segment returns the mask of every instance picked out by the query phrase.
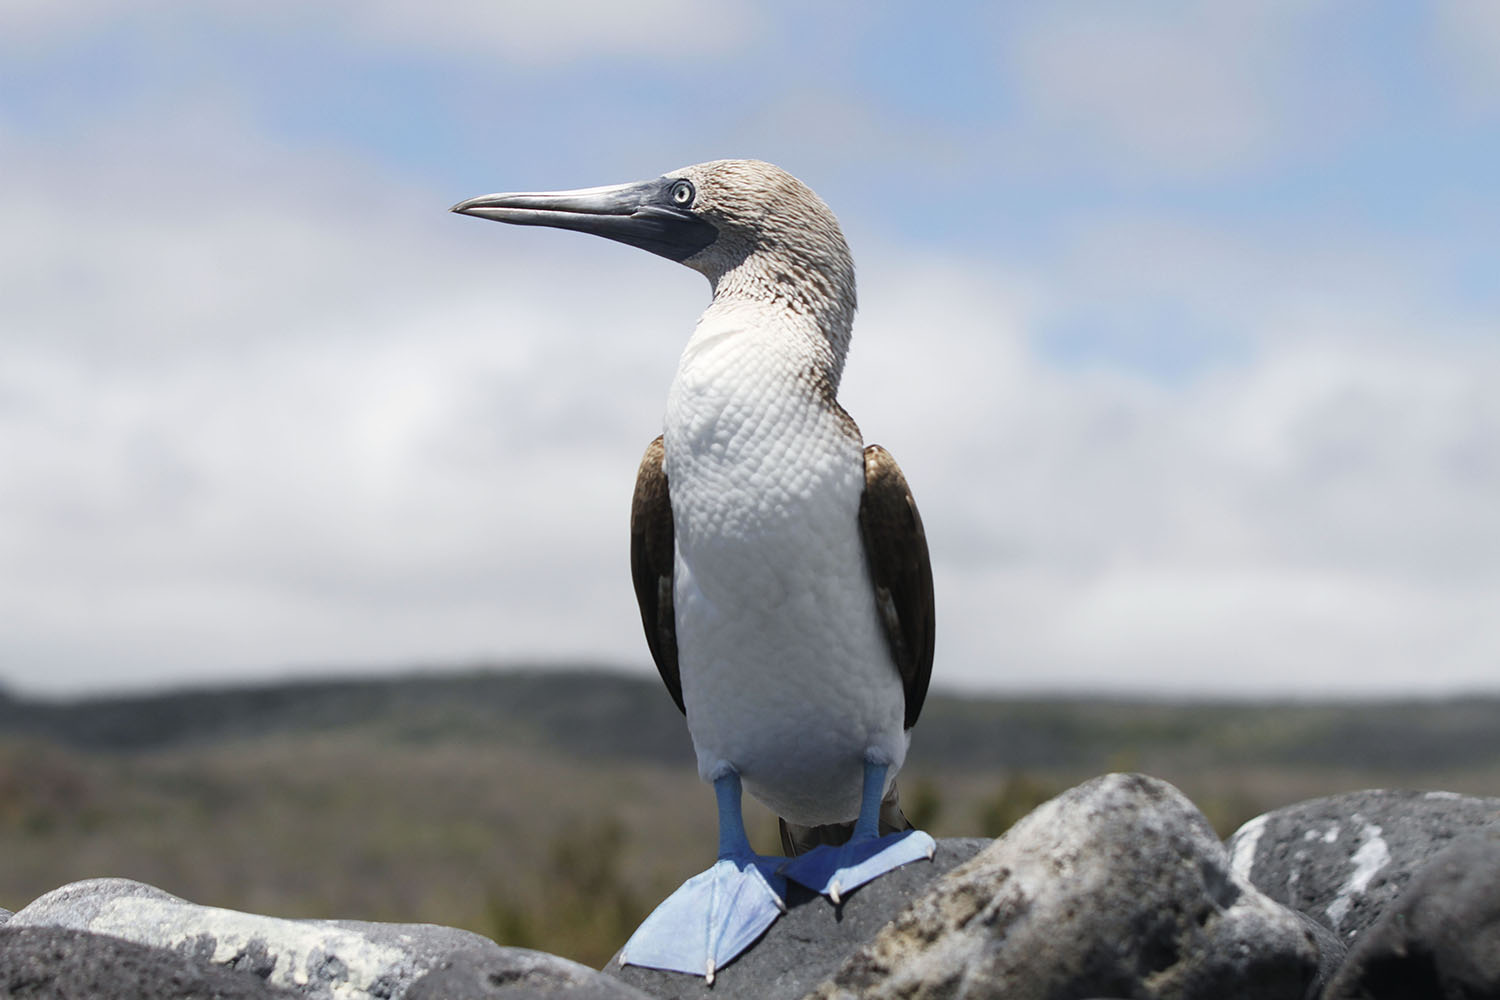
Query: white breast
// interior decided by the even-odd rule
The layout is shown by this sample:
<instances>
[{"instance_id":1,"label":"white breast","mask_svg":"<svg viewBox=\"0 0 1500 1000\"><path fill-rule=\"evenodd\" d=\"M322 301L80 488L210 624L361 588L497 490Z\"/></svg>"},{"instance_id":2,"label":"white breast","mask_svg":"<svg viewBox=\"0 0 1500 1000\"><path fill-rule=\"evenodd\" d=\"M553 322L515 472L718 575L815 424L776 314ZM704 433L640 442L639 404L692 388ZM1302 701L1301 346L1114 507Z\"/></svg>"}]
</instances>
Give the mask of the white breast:
<instances>
[{"instance_id":1,"label":"white breast","mask_svg":"<svg viewBox=\"0 0 1500 1000\"><path fill-rule=\"evenodd\" d=\"M825 402L814 384L809 334L769 309L715 304L704 317L684 353L667 402L665 461L676 534L675 608L682 691L701 773L707 781L733 766L753 795L790 821L807 825L852 820L857 813L864 759L887 762L892 779L905 756L903 692L876 613L857 522L865 473L858 431L841 411Z\"/></svg>"}]
</instances>

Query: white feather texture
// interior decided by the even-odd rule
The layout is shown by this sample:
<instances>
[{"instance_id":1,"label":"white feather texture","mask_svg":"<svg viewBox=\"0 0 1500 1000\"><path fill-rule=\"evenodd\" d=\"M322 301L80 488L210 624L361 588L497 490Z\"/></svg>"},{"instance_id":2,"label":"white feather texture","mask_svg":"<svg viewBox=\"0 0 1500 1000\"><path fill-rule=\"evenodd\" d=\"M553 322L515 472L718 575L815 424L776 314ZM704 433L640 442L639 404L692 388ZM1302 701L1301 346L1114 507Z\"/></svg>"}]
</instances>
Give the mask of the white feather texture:
<instances>
[{"instance_id":1,"label":"white feather texture","mask_svg":"<svg viewBox=\"0 0 1500 1000\"><path fill-rule=\"evenodd\" d=\"M891 780L905 758L904 695L876 610L857 522L865 472L860 435L850 418L820 389L817 358L827 350L824 331L802 314L752 299L721 297L705 313L684 352L670 392L665 427L665 464L676 534L675 593L677 641L683 694L701 775L710 781L729 767L740 773L746 789L781 816L802 826L850 821L858 814L864 760L888 763Z\"/></svg>"}]
</instances>

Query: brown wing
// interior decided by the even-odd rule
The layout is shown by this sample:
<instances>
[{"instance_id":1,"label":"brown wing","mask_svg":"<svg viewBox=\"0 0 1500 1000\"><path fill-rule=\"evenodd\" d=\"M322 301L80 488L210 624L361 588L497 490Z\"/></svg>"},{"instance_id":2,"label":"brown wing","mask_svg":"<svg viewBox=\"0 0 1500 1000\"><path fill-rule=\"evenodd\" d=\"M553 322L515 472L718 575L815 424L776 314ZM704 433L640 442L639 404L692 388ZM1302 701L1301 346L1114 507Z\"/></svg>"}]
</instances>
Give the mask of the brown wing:
<instances>
[{"instance_id":1,"label":"brown wing","mask_svg":"<svg viewBox=\"0 0 1500 1000\"><path fill-rule=\"evenodd\" d=\"M661 677L678 708L685 713L678 664L673 593L674 551L674 526L663 462L663 439L659 435L648 447L639 468L630 517L632 577L648 645Z\"/></svg>"},{"instance_id":2,"label":"brown wing","mask_svg":"<svg viewBox=\"0 0 1500 1000\"><path fill-rule=\"evenodd\" d=\"M929 555L922 522L904 477L891 455L877 444L865 448L866 488L861 500L859 516L869 571L891 653L901 675L905 693L905 728L910 729L917 720L928 690L934 651L934 595Z\"/></svg>"}]
</instances>

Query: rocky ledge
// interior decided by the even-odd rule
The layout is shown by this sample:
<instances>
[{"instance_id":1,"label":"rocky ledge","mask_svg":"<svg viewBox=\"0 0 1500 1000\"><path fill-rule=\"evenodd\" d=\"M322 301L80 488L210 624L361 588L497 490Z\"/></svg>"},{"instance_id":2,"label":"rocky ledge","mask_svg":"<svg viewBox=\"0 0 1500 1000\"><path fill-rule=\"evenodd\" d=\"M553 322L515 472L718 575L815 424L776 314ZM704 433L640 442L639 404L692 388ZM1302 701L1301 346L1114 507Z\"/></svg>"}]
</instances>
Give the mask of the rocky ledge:
<instances>
[{"instance_id":1,"label":"rocky ledge","mask_svg":"<svg viewBox=\"0 0 1500 1000\"><path fill-rule=\"evenodd\" d=\"M0 996L119 998L305 998L315 1000L466 1000L555 997L588 1000L663 998L1077 998L1100 997L1298 1000L1415 997L1500 997L1500 801L1441 793L1365 792L1305 802L1254 819L1222 845L1198 810L1172 786L1141 775L1109 775L1085 783L1041 806L997 841L943 840L932 863L912 864L853 893L838 906L809 893L792 896L788 911L747 954L722 970L711 989L701 979L609 963L602 973L545 953L506 947L464 931L436 926L280 919L201 906L121 878L92 880L59 887L13 914L0 909Z\"/></svg>"}]
</instances>

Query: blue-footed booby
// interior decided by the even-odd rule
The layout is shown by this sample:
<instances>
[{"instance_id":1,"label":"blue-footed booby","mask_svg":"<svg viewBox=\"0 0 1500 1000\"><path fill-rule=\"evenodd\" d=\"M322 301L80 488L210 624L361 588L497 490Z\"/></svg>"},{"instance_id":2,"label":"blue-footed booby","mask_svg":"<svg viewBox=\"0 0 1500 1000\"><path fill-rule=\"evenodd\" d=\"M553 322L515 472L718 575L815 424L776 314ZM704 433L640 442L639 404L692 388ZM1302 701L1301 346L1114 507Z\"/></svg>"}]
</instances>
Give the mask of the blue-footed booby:
<instances>
[{"instance_id":1,"label":"blue-footed booby","mask_svg":"<svg viewBox=\"0 0 1500 1000\"><path fill-rule=\"evenodd\" d=\"M639 470L630 521L632 574L647 640L662 679L687 720L701 777L714 785L719 809L719 861L662 902L626 944L621 961L707 976L752 944L784 908L786 878L834 898L894 867L933 854L933 838L910 828L896 803L894 782L926 694L933 656L933 589L921 519L901 471L884 448L864 447L859 429L837 400L856 304L853 261L834 214L807 186L776 166L753 160L721 160L681 168L646 182L569 191L486 195L453 206L455 212L509 223L573 229L633 245L692 267L708 278L714 294L683 351L667 400L663 434L649 444ZM740 812L742 786L780 816L785 858L756 855L749 845Z\"/></svg>"}]
</instances>

